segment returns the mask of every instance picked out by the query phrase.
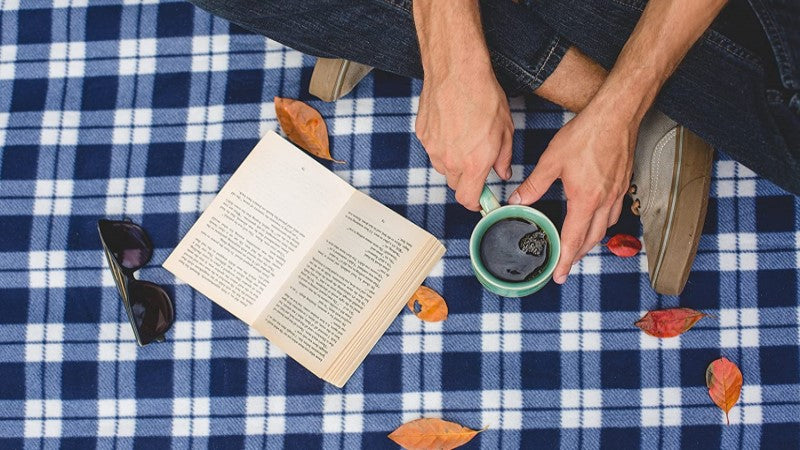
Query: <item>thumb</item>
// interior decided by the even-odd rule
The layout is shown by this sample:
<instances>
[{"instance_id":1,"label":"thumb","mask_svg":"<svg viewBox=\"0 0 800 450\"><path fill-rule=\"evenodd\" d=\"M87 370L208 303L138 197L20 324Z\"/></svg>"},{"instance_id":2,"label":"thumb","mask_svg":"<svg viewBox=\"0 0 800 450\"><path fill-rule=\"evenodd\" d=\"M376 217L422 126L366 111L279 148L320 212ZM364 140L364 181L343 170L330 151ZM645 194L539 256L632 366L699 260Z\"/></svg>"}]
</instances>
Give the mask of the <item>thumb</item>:
<instances>
[{"instance_id":1,"label":"thumb","mask_svg":"<svg viewBox=\"0 0 800 450\"><path fill-rule=\"evenodd\" d=\"M557 178L559 173L555 167L545 164L540 161L535 167L532 173L523 182L510 196L508 200L508 204L522 204L529 205L539 200Z\"/></svg>"}]
</instances>

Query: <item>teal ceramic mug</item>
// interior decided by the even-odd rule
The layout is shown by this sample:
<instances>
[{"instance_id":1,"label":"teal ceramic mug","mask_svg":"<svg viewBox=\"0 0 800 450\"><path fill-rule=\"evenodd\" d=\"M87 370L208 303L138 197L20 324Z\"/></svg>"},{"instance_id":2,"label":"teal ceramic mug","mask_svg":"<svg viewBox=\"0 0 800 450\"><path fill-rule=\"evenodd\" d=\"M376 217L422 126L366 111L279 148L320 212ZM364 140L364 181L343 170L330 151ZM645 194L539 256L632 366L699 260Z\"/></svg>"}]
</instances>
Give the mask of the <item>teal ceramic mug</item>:
<instances>
[{"instance_id":1,"label":"teal ceramic mug","mask_svg":"<svg viewBox=\"0 0 800 450\"><path fill-rule=\"evenodd\" d=\"M505 297L521 297L529 295L541 289L551 278L560 254L560 240L558 231L553 223L541 212L531 207L519 205L511 205L501 206L497 199L488 187L484 186L480 199L482 219L478 222L470 237L470 260L474 273L482 285L492 292ZM484 266L480 258L480 244L484 234L492 225L504 219L521 219L536 224L546 235L549 241L547 263L542 272L530 280L522 282L510 282L499 279L491 274Z\"/></svg>"}]
</instances>

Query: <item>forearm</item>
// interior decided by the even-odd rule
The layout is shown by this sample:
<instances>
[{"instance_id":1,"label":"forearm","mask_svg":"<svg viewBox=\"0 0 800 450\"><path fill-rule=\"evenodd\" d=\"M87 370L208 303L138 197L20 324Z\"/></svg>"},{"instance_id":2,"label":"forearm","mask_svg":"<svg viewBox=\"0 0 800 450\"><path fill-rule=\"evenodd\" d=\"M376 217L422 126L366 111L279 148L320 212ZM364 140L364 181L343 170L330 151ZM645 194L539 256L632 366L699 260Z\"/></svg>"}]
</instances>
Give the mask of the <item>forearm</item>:
<instances>
[{"instance_id":1,"label":"forearm","mask_svg":"<svg viewBox=\"0 0 800 450\"><path fill-rule=\"evenodd\" d=\"M482 31L478 0L413 0L413 14L418 37L423 68L426 81L432 78L442 79L459 72L468 73L472 71L491 71L491 61Z\"/></svg>"},{"instance_id":2,"label":"forearm","mask_svg":"<svg viewBox=\"0 0 800 450\"><path fill-rule=\"evenodd\" d=\"M651 0L647 5L634 31L623 48L617 61L606 80L600 88L594 100L620 113L619 116L637 123L651 106L660 89L692 46L709 26L728 0Z\"/></svg>"}]
</instances>

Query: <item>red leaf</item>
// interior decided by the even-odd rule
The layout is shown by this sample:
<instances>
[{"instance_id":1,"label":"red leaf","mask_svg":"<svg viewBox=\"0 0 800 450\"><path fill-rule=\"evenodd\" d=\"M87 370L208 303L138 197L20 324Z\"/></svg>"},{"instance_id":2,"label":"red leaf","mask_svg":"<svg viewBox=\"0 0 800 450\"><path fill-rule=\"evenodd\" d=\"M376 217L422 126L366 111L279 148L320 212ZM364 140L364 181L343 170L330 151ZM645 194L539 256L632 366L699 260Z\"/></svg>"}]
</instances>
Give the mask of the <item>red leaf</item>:
<instances>
[{"instance_id":1,"label":"red leaf","mask_svg":"<svg viewBox=\"0 0 800 450\"><path fill-rule=\"evenodd\" d=\"M625 234L618 234L609 239L606 245L611 252L620 257L632 257L639 253L642 247L641 242L636 237Z\"/></svg>"},{"instance_id":2,"label":"red leaf","mask_svg":"<svg viewBox=\"0 0 800 450\"><path fill-rule=\"evenodd\" d=\"M669 309L650 311L634 324L646 333L654 337L665 338L674 337L679 335L690 329L695 323L708 315L701 312L688 308L674 308Z\"/></svg>"},{"instance_id":3,"label":"red leaf","mask_svg":"<svg viewBox=\"0 0 800 450\"><path fill-rule=\"evenodd\" d=\"M706 373L706 382L709 390L709 394L714 403L725 412L728 425L729 419L728 414L739 398L743 382L742 374L739 368L734 363L723 357L712 362L708 367Z\"/></svg>"}]
</instances>

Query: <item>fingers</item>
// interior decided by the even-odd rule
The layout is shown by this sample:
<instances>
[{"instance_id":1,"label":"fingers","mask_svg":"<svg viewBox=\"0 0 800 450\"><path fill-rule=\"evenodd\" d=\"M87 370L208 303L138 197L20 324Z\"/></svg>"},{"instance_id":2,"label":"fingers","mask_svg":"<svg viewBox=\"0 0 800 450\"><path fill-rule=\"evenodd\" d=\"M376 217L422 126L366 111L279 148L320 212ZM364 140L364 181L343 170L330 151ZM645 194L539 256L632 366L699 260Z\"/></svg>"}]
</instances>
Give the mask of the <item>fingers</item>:
<instances>
[{"instance_id":1,"label":"fingers","mask_svg":"<svg viewBox=\"0 0 800 450\"><path fill-rule=\"evenodd\" d=\"M510 166L512 157L512 131L504 133L498 157L494 164L493 168L500 178L506 180L510 179L511 175L512 175Z\"/></svg>"},{"instance_id":2,"label":"fingers","mask_svg":"<svg viewBox=\"0 0 800 450\"><path fill-rule=\"evenodd\" d=\"M479 200L487 176L488 176L489 169L488 166L485 170L474 175L465 172L461 174L457 184L455 196L457 201L466 208L473 211L481 211Z\"/></svg>"},{"instance_id":3,"label":"fingers","mask_svg":"<svg viewBox=\"0 0 800 450\"><path fill-rule=\"evenodd\" d=\"M623 206L624 196L620 196L622 197L618 198L612 207L609 214L607 227L610 228L618 222Z\"/></svg>"},{"instance_id":4,"label":"fingers","mask_svg":"<svg viewBox=\"0 0 800 450\"><path fill-rule=\"evenodd\" d=\"M523 204L528 205L538 201L541 197L549 188L558 176L559 172L558 167L551 165L548 161L541 159L530 175L510 196L508 200L508 204Z\"/></svg>"},{"instance_id":5,"label":"fingers","mask_svg":"<svg viewBox=\"0 0 800 450\"><path fill-rule=\"evenodd\" d=\"M588 230L583 244L577 255L573 260L573 265L581 259L596 245L600 242L605 235L609 214L610 207L597 210L594 215L590 226Z\"/></svg>"},{"instance_id":6,"label":"fingers","mask_svg":"<svg viewBox=\"0 0 800 450\"><path fill-rule=\"evenodd\" d=\"M593 215L593 210L583 205L579 206L572 202L568 202L567 213L561 233L561 248L559 260L553 274L553 278L556 283L561 284L565 282L573 261L584 243Z\"/></svg>"}]
</instances>

